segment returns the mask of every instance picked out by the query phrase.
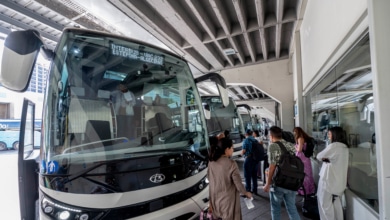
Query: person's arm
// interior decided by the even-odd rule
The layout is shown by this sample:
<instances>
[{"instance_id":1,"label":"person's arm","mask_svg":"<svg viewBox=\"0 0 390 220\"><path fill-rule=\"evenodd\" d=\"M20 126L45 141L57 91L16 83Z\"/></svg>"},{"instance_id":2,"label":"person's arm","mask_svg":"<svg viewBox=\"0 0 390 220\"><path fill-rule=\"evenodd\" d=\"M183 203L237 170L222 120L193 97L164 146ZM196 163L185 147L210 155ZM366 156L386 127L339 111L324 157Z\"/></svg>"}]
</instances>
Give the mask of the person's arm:
<instances>
[{"instance_id":1,"label":"person's arm","mask_svg":"<svg viewBox=\"0 0 390 220\"><path fill-rule=\"evenodd\" d=\"M243 148L241 154L242 156L245 155L246 150Z\"/></svg>"},{"instance_id":2,"label":"person's arm","mask_svg":"<svg viewBox=\"0 0 390 220\"><path fill-rule=\"evenodd\" d=\"M303 146L305 142L303 137L299 137L297 141L298 142L297 145L297 152L302 152L303 148Z\"/></svg>"},{"instance_id":3,"label":"person's arm","mask_svg":"<svg viewBox=\"0 0 390 220\"><path fill-rule=\"evenodd\" d=\"M334 152L332 152L331 148L333 144L329 144L324 150L318 153L316 158L321 161L327 162L331 162L328 160L334 156Z\"/></svg>"},{"instance_id":4,"label":"person's arm","mask_svg":"<svg viewBox=\"0 0 390 220\"><path fill-rule=\"evenodd\" d=\"M272 178L274 174L276 168L276 164L270 164L268 170L268 175L267 177L265 187L264 185L263 189L265 192L269 192L270 190L270 189L272 182Z\"/></svg>"},{"instance_id":5,"label":"person's arm","mask_svg":"<svg viewBox=\"0 0 390 220\"><path fill-rule=\"evenodd\" d=\"M242 150L241 155L244 156L246 152L246 144L247 140L246 138L243 142L242 146Z\"/></svg>"}]
</instances>

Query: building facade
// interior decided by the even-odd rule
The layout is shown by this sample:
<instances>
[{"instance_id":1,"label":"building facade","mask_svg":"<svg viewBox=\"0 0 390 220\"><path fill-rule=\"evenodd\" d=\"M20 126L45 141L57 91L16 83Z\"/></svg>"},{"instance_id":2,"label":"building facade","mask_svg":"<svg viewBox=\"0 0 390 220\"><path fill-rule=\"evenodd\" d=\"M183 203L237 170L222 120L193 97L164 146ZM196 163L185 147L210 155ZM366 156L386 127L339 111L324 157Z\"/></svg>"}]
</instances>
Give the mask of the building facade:
<instances>
[{"instance_id":1,"label":"building facade","mask_svg":"<svg viewBox=\"0 0 390 220\"><path fill-rule=\"evenodd\" d=\"M294 76L294 100L299 112L295 118L295 124L304 128L319 140L318 151L327 145L326 133L329 127L340 126L345 130L349 145L349 163L347 183L347 189L345 195L346 219L388 219L390 215L390 191L388 187L390 183L389 160L385 157L390 155L390 151L386 144L390 141L390 137L385 133L389 130L390 122L389 118L390 102L386 95L390 92L388 88L390 63L388 63L390 47L387 39L390 34L390 28L388 24L390 3L386 1L360 0L347 0L343 1L332 0L328 1L307 1L304 19L299 30L295 35L295 51L292 57L292 61ZM317 175L320 165L318 161L312 161ZM318 181L318 175L314 178Z\"/></svg>"}]
</instances>

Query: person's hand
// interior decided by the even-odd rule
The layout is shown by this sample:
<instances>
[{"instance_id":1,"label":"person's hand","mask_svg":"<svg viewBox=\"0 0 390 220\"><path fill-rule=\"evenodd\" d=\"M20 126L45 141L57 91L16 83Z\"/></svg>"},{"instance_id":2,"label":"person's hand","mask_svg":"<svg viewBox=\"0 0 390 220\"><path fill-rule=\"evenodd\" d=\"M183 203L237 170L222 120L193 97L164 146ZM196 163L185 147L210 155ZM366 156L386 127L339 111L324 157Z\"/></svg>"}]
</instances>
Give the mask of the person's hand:
<instances>
[{"instance_id":1,"label":"person's hand","mask_svg":"<svg viewBox=\"0 0 390 220\"><path fill-rule=\"evenodd\" d=\"M225 137L224 133L221 133L216 136L218 140L219 140Z\"/></svg>"},{"instance_id":2,"label":"person's hand","mask_svg":"<svg viewBox=\"0 0 390 220\"><path fill-rule=\"evenodd\" d=\"M211 203L209 203L208 208L208 212L211 213L212 213L213 210L212 209Z\"/></svg>"},{"instance_id":3,"label":"person's hand","mask_svg":"<svg viewBox=\"0 0 390 220\"><path fill-rule=\"evenodd\" d=\"M245 195L247 198L251 199L252 197L252 193L250 192L246 192Z\"/></svg>"},{"instance_id":4,"label":"person's hand","mask_svg":"<svg viewBox=\"0 0 390 220\"><path fill-rule=\"evenodd\" d=\"M270 190L270 186L271 188L270 184L267 184L264 186L263 187L264 192L269 192Z\"/></svg>"}]
</instances>

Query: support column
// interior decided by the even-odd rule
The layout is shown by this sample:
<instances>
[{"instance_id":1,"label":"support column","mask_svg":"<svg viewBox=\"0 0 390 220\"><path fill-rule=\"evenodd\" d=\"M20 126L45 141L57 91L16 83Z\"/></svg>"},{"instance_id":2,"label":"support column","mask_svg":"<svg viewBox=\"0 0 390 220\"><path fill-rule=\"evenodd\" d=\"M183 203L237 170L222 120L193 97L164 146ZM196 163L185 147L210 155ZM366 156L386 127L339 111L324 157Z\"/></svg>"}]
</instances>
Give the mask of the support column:
<instances>
[{"instance_id":1,"label":"support column","mask_svg":"<svg viewBox=\"0 0 390 220\"><path fill-rule=\"evenodd\" d=\"M294 112L297 111L295 117L295 125L301 127L307 132L305 122L304 124L304 119L306 118L304 114L303 95L302 71L301 52L301 45L300 32L296 30L294 39L295 41L295 48L294 61L293 59L294 65L294 91L296 99L295 100L297 108Z\"/></svg>"},{"instance_id":2,"label":"support column","mask_svg":"<svg viewBox=\"0 0 390 220\"><path fill-rule=\"evenodd\" d=\"M380 219L390 219L390 162L389 158L390 154L390 149L389 145L390 141L390 137L389 133L390 129L390 98L389 100L390 89L389 85L390 79L390 45L389 41L390 37L390 27L389 25L390 15L389 11L390 7L390 1L386 0L368 0L369 35L370 39L371 57L371 61L373 77L373 88L375 112L375 125L378 174L379 200L379 209Z\"/></svg>"}]
</instances>

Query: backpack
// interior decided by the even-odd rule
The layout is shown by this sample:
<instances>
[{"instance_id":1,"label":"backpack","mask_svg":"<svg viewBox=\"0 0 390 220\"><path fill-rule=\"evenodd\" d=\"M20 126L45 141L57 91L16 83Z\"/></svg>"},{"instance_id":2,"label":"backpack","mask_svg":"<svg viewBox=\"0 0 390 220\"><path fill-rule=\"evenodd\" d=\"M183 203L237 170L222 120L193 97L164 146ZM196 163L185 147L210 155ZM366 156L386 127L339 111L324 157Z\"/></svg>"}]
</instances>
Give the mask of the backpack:
<instances>
[{"instance_id":1,"label":"backpack","mask_svg":"<svg viewBox=\"0 0 390 220\"><path fill-rule=\"evenodd\" d=\"M251 156L252 154L252 159L258 162L264 160L265 152L264 153L264 148L257 140L252 142L252 149Z\"/></svg>"},{"instance_id":2,"label":"backpack","mask_svg":"<svg viewBox=\"0 0 390 220\"><path fill-rule=\"evenodd\" d=\"M303 152L306 157L309 158L312 156L313 156L313 154L316 143L315 144L315 139L311 137L309 137L308 140L305 140L306 144L306 148Z\"/></svg>"},{"instance_id":3,"label":"backpack","mask_svg":"<svg viewBox=\"0 0 390 220\"><path fill-rule=\"evenodd\" d=\"M285 141L295 144L295 140L294 135L292 132L286 131L282 131L282 137Z\"/></svg>"},{"instance_id":4,"label":"backpack","mask_svg":"<svg viewBox=\"0 0 390 220\"><path fill-rule=\"evenodd\" d=\"M288 151L283 144L279 142L274 142L278 144L282 152L280 156L279 163L276 167L274 174L272 178L274 185L282 188L287 189L294 191L297 191L303 184L304 179L305 175L304 170L304 165L300 158L293 154Z\"/></svg>"}]
</instances>

